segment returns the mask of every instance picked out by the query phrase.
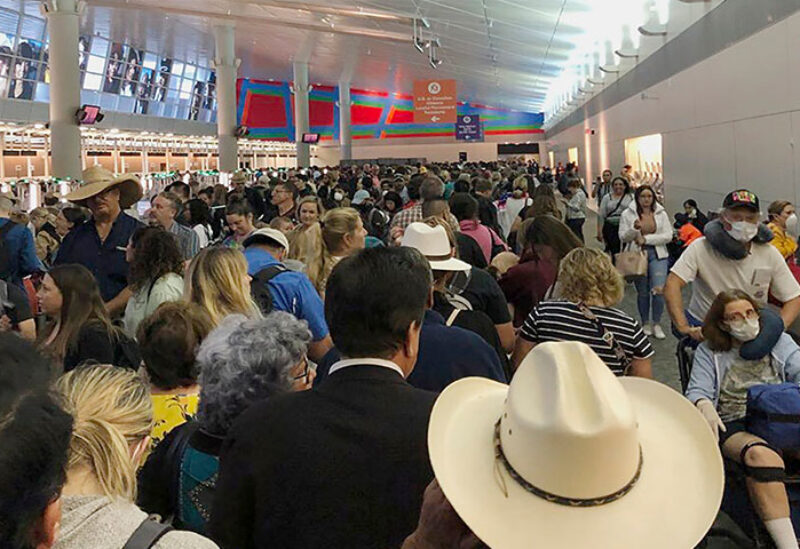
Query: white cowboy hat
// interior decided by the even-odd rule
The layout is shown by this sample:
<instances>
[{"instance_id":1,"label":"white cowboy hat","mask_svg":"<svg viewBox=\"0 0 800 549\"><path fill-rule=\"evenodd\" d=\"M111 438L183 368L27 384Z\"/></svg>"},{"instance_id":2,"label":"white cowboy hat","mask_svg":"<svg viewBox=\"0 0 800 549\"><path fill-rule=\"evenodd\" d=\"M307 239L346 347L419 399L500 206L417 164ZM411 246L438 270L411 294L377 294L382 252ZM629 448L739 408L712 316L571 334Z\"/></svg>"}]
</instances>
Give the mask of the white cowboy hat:
<instances>
[{"instance_id":1,"label":"white cowboy hat","mask_svg":"<svg viewBox=\"0 0 800 549\"><path fill-rule=\"evenodd\" d=\"M89 167L82 172L82 185L67 195L65 199L81 206L86 206L86 201L90 198L99 194L112 187L119 186L120 192L120 208L124 210L138 201L142 197L143 191L137 176L130 174L123 174L116 177L108 170L99 165Z\"/></svg>"},{"instance_id":2,"label":"white cowboy hat","mask_svg":"<svg viewBox=\"0 0 800 549\"><path fill-rule=\"evenodd\" d=\"M540 343L524 360L509 386L482 378L465 378L448 386L437 399L430 420L428 438L429 453L435 476L454 509L477 536L493 549L545 548L691 548L697 544L712 525L721 503L724 481L723 463L716 441L700 413L682 395L663 384L639 378L617 378L587 345L578 342Z\"/></svg>"},{"instance_id":3,"label":"white cowboy hat","mask_svg":"<svg viewBox=\"0 0 800 549\"><path fill-rule=\"evenodd\" d=\"M433 227L425 223L415 222L408 225L404 233L401 245L407 247L417 249L427 258L432 270L445 271L467 271L471 270L471 265L463 261L453 257L447 232L442 226Z\"/></svg>"},{"instance_id":4,"label":"white cowboy hat","mask_svg":"<svg viewBox=\"0 0 800 549\"><path fill-rule=\"evenodd\" d=\"M276 229L268 227L255 230L243 241L242 245L246 248L253 244L265 243L272 244L278 244L288 252L290 246L287 238L283 233Z\"/></svg>"}]
</instances>

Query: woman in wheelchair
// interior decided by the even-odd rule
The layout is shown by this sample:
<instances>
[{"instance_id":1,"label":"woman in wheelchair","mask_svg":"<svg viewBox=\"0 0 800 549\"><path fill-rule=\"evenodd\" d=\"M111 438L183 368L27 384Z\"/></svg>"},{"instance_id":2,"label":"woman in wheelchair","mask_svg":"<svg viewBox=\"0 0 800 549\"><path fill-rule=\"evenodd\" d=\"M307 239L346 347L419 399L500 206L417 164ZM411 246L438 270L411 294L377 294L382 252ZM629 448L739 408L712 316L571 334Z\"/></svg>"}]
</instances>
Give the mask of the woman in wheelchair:
<instances>
[{"instance_id":1,"label":"woman in wheelchair","mask_svg":"<svg viewBox=\"0 0 800 549\"><path fill-rule=\"evenodd\" d=\"M762 521L778 549L799 547L790 518L789 502L784 484L785 470L780 451L746 430L747 394L749 388L757 385L800 382L800 348L788 334L781 333L769 354L758 360L749 360L742 358L739 351L742 344L754 340L762 329L758 303L749 295L739 289L719 293L708 311L702 331L705 340L696 351L686 396L696 405L707 421L719 442L724 456L740 464L745 472L746 484L755 511Z\"/></svg>"}]
</instances>

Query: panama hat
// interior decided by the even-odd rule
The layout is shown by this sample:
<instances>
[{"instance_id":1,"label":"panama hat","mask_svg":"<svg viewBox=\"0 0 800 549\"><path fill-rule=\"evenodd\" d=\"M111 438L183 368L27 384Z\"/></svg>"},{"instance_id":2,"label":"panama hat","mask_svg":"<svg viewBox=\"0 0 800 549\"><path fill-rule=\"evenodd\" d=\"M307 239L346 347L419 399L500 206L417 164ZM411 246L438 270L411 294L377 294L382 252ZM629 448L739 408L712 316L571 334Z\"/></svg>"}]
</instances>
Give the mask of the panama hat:
<instances>
[{"instance_id":1,"label":"panama hat","mask_svg":"<svg viewBox=\"0 0 800 549\"><path fill-rule=\"evenodd\" d=\"M703 417L687 399L667 386L654 381L638 378L616 378L598 356L583 342L541 343L525 357L509 386L482 378L464 378L448 386L437 399L431 414L428 436L429 454L434 472L443 492L459 516L482 541L494 549L546 548L660 548L695 547L715 520L721 501L724 482L723 462L717 444Z\"/></svg>"},{"instance_id":2,"label":"panama hat","mask_svg":"<svg viewBox=\"0 0 800 549\"><path fill-rule=\"evenodd\" d=\"M125 209L131 206L141 198L143 193L138 177L131 174L123 174L116 177L108 170L99 165L95 165L88 168L82 172L82 183L80 187L68 194L65 198L69 201L81 206L85 206L88 199L99 194L112 187L119 186L120 192L120 208Z\"/></svg>"},{"instance_id":3,"label":"panama hat","mask_svg":"<svg viewBox=\"0 0 800 549\"><path fill-rule=\"evenodd\" d=\"M407 227L404 233L401 245L406 247L415 248L427 258L432 270L445 271L471 271L471 265L452 256L450 242L446 230L441 226L432 227L426 223L414 222Z\"/></svg>"}]
</instances>

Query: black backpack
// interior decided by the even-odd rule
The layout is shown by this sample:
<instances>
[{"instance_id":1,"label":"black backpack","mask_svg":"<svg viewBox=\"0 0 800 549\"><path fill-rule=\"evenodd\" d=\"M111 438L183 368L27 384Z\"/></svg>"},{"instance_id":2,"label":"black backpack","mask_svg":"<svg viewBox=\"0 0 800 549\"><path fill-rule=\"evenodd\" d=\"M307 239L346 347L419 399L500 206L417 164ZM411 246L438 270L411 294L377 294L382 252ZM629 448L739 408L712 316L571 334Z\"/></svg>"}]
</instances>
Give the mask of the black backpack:
<instances>
[{"instance_id":1,"label":"black backpack","mask_svg":"<svg viewBox=\"0 0 800 549\"><path fill-rule=\"evenodd\" d=\"M279 263L265 268L261 270L252 277L251 286L251 294L262 313L266 315L274 309L273 300L267 283L276 276L289 270L287 267Z\"/></svg>"},{"instance_id":2,"label":"black backpack","mask_svg":"<svg viewBox=\"0 0 800 549\"><path fill-rule=\"evenodd\" d=\"M7 246L6 237L8 234L17 224L9 220L0 230L0 279L4 280L8 280L11 274L10 271L10 266L11 260L9 247Z\"/></svg>"}]
</instances>

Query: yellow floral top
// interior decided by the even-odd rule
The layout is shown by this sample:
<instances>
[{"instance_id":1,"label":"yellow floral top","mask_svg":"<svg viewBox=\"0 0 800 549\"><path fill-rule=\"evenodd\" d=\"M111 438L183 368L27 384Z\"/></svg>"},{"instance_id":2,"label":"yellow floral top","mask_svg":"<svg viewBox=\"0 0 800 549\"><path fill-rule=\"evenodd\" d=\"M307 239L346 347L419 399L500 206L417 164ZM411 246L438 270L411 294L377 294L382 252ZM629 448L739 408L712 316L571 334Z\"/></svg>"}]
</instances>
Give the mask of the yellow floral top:
<instances>
[{"instance_id":1,"label":"yellow floral top","mask_svg":"<svg viewBox=\"0 0 800 549\"><path fill-rule=\"evenodd\" d=\"M151 397L154 409L154 427L151 433L154 445L161 441L172 429L184 423L189 419L196 414L199 401L199 394L153 394Z\"/></svg>"},{"instance_id":2,"label":"yellow floral top","mask_svg":"<svg viewBox=\"0 0 800 549\"><path fill-rule=\"evenodd\" d=\"M777 248L778 250L786 260L790 259L795 253L798 247L797 241L789 235L780 227L774 223L771 223L767 226L772 230L774 237L770 244Z\"/></svg>"}]
</instances>

